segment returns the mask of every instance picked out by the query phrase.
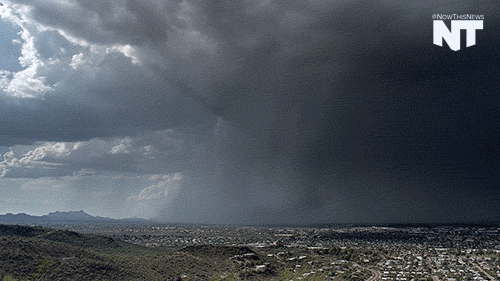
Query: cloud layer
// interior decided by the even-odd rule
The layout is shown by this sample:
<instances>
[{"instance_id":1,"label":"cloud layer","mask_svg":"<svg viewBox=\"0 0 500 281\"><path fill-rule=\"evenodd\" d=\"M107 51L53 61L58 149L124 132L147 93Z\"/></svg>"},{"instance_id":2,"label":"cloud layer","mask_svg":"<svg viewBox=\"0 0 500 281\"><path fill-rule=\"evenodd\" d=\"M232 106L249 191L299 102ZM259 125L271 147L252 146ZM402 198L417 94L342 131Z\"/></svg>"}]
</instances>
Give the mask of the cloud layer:
<instances>
[{"instance_id":1,"label":"cloud layer","mask_svg":"<svg viewBox=\"0 0 500 281\"><path fill-rule=\"evenodd\" d=\"M492 82L498 77L498 9L493 1L448 1L442 4L436 2L356 1L166 1L104 0L26 1L2 1L0 16L21 30L15 46L21 47L20 70L0 71L0 146L10 147L0 163L0 173L19 193L8 193L13 200L22 193L19 187L35 180L72 183L73 187L113 190L120 177L139 177L136 188L126 184L113 205L135 204L136 213L161 216L172 221L206 222L281 223L285 222L438 221L497 219L490 211L499 209L499 195L493 189L498 183L499 149L497 145L499 102ZM432 44L432 13L485 14L485 31L477 34L477 46L456 53ZM66 197L67 206L77 206L76 200L89 200L76 191L70 191ZM107 199L102 199L94 208L103 211ZM479 201L483 207L474 209Z\"/></svg>"}]
</instances>

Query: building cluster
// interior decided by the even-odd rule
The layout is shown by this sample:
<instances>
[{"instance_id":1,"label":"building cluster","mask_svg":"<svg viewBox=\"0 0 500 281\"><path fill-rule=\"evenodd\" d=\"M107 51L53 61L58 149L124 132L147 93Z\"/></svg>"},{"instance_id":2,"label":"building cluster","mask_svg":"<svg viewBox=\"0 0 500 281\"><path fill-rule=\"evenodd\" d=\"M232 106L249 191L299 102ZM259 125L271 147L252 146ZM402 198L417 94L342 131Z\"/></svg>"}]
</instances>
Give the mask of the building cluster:
<instances>
[{"instance_id":1,"label":"building cluster","mask_svg":"<svg viewBox=\"0 0 500 281\"><path fill-rule=\"evenodd\" d=\"M287 280L306 280L316 276L317 280L443 280L447 281L462 280L500 280L500 226L415 226L393 227L331 227L317 228L295 227L256 227L132 224L92 225L64 226L76 231L106 234L120 240L152 247L180 248L195 245L250 246L267 254L268 263L252 264L249 270L257 272L270 270L270 264L281 264L286 270ZM249 257L234 257L235 262L248 263Z\"/></svg>"}]
</instances>

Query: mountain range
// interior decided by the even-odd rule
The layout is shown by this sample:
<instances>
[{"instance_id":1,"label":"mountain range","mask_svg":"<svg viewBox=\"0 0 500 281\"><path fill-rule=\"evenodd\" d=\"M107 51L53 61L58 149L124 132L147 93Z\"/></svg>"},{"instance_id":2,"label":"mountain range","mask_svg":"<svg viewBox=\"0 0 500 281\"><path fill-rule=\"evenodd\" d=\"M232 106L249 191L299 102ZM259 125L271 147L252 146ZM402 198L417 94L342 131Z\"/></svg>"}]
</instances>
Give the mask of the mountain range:
<instances>
[{"instance_id":1,"label":"mountain range","mask_svg":"<svg viewBox=\"0 0 500 281\"><path fill-rule=\"evenodd\" d=\"M73 223L102 223L125 222L132 222L146 221L142 219L116 219L104 217L97 216L93 216L88 214L82 210L78 211L74 211L60 212L61 211L52 212L46 215L38 216L34 216L23 213L16 214L8 213L4 215L0 215L0 224L50 224Z\"/></svg>"}]
</instances>

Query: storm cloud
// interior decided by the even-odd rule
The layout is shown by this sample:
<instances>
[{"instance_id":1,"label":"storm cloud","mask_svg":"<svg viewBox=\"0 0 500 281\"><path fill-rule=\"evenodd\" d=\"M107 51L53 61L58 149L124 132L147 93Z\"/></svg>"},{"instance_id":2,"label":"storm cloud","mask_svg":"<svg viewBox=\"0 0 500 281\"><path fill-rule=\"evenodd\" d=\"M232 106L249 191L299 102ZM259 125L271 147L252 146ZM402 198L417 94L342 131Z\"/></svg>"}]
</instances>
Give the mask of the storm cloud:
<instances>
[{"instance_id":1,"label":"storm cloud","mask_svg":"<svg viewBox=\"0 0 500 281\"><path fill-rule=\"evenodd\" d=\"M14 200L26 192L26 182L66 183L64 204L52 203L47 206L71 209L91 200L98 190L121 195L102 199L88 209L115 216L141 215L159 217L169 221L241 223L375 222L420 222L497 220L500 204L498 190L499 129L498 68L498 8L493 1L422 1L418 3L395 1L210 1L73 1L2 1L1 17L21 31L14 46L18 46L22 70L13 67L0 73L0 146L8 147L0 165L0 193ZM455 52L432 44L432 14L484 14L484 30L477 30L477 45ZM0 210L23 210L20 203ZM116 184L125 177L135 184ZM134 204L134 214L126 211L127 204ZM26 212L45 209L26 206Z\"/></svg>"}]
</instances>

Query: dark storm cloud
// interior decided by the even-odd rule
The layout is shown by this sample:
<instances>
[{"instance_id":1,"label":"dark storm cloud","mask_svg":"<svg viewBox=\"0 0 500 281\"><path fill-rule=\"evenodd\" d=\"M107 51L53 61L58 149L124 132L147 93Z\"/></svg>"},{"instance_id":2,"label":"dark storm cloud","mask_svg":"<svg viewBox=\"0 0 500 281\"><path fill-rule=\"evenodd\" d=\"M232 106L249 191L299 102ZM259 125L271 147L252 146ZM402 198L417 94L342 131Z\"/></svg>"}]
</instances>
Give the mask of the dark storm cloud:
<instances>
[{"instance_id":1,"label":"dark storm cloud","mask_svg":"<svg viewBox=\"0 0 500 281\"><path fill-rule=\"evenodd\" d=\"M157 77L138 67L130 67L130 60L118 55L108 61L100 62L99 68L85 71L76 71L60 83L57 87L56 93L47 95L41 99L19 99L7 97L0 98L0 106L4 109L0 113L0 117L5 121L0 128L0 140L3 145L26 144L38 141L71 141L88 140L94 137L123 136L138 133L144 130L155 130L185 125L200 118L197 114L202 110L200 105L190 104L191 98L176 95L176 89L157 81Z\"/></svg>"},{"instance_id":2,"label":"dark storm cloud","mask_svg":"<svg viewBox=\"0 0 500 281\"><path fill-rule=\"evenodd\" d=\"M497 94L499 31L498 7L491 1L422 1L418 3L395 1L289 1L285 3L265 1L150 1L76 1L69 5L55 6L49 2L40 1L30 4L29 17L45 25L61 30L63 34L93 44L128 44L135 48L142 66L126 66L127 57L116 58L105 66L89 86L87 81L75 95L47 97L30 107L10 106L0 114L8 121L2 128L4 142L47 140L77 140L131 134L144 130L179 128L196 143L178 200L166 210L172 220L249 222L320 221L437 221L499 219L490 213L499 210L499 196L494 189L498 184L498 134L499 102ZM484 30L477 31L476 46L455 52L432 44L432 13L460 14L485 14ZM70 85L79 85L76 76L65 80L61 87L69 92ZM29 113L17 120L20 108Z\"/></svg>"},{"instance_id":3,"label":"dark storm cloud","mask_svg":"<svg viewBox=\"0 0 500 281\"><path fill-rule=\"evenodd\" d=\"M495 124L499 117L497 87L493 82L498 75L498 23L491 4L474 5L455 2L444 5L401 6L391 7L385 3L359 2L316 13L314 18L307 17L306 25L287 34L284 29L260 29L259 24L231 25L230 33L241 39L254 27L260 35L251 49L245 49L240 40L228 41L229 50L239 62L229 76L214 81L211 92L216 93L214 108L239 128L244 128L245 134L231 134L221 153L225 162L221 185L232 191L233 202L242 202L259 189L272 198L281 198L280 187L289 187L287 199L302 198L298 202L290 200L289 208L275 208L286 218L307 212L311 220L331 217L330 204L339 205L336 199L340 196L350 201L348 214L339 215L340 219L376 221L391 220L461 220L498 219L489 212L498 209L498 150L493 141L500 128ZM455 52L432 45L432 13L468 13L485 14L485 32L478 31L477 47ZM487 204L484 208L470 207L480 202ZM258 187L250 188L258 179L262 181ZM278 26L264 21L267 26ZM266 189L266 180L272 187ZM253 202L248 207L259 205Z\"/></svg>"}]
</instances>

